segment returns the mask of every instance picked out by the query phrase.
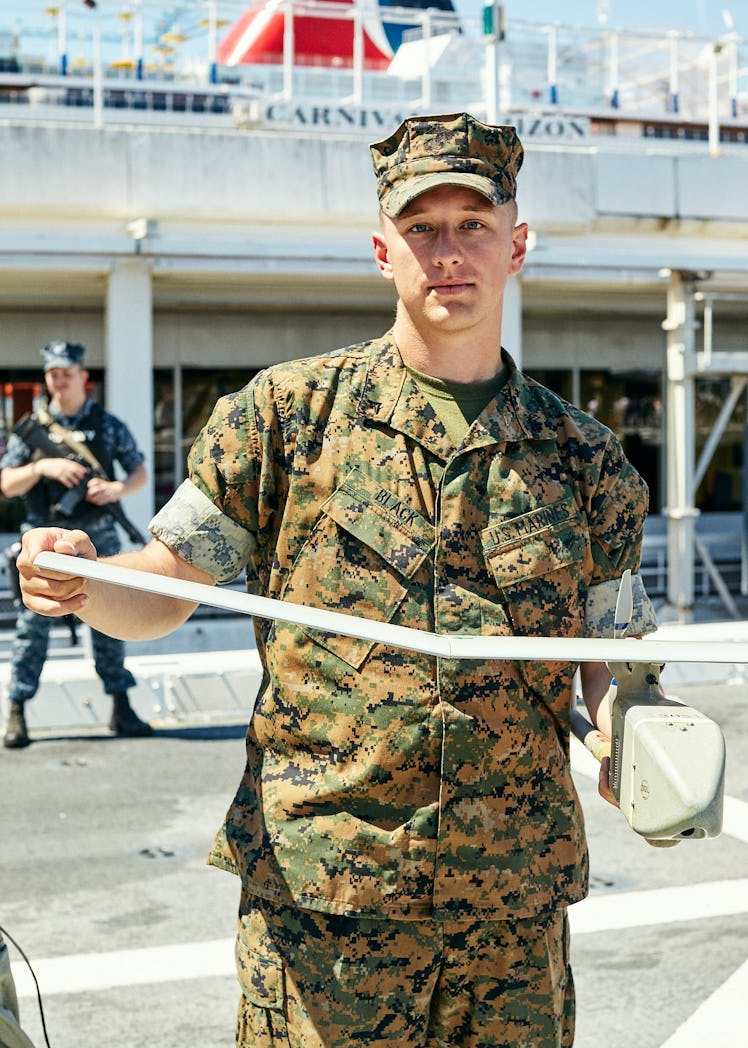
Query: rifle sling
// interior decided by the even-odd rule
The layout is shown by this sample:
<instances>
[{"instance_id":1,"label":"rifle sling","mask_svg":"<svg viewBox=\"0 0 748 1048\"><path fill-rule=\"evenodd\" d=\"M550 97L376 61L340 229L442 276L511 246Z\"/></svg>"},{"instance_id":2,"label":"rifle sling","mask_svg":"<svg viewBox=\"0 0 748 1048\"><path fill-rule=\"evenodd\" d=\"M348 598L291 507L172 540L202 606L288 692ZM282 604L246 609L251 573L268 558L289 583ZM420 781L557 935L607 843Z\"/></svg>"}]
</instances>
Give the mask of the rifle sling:
<instances>
[{"instance_id":1,"label":"rifle sling","mask_svg":"<svg viewBox=\"0 0 748 1048\"><path fill-rule=\"evenodd\" d=\"M54 420L45 408L39 408L34 413L42 426L47 430L50 435L58 437L68 448L85 461L99 474L107 476L106 472L97 459L85 444L76 440L70 431Z\"/></svg>"},{"instance_id":2,"label":"rifle sling","mask_svg":"<svg viewBox=\"0 0 748 1048\"><path fill-rule=\"evenodd\" d=\"M101 476L109 477L97 459L86 445L76 440L68 430L53 419L45 407L41 407L33 412L39 424L51 435L57 436L68 448L85 461ZM126 532L133 543L145 544L145 540L138 530L125 514L119 501L104 505L100 508L110 515Z\"/></svg>"}]
</instances>

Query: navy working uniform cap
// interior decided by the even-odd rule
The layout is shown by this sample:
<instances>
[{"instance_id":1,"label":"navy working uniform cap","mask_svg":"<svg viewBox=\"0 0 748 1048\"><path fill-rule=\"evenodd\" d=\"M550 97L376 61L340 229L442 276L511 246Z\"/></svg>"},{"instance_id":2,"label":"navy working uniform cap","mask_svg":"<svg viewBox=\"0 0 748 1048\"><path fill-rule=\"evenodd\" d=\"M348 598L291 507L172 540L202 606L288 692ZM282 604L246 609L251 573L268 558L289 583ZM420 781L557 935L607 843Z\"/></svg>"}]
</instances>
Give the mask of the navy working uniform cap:
<instances>
[{"instance_id":1,"label":"navy working uniform cap","mask_svg":"<svg viewBox=\"0 0 748 1048\"><path fill-rule=\"evenodd\" d=\"M381 210L390 217L395 217L417 196L441 184L462 185L476 190L498 206L516 197L516 178L523 159L523 149L514 127L484 124L466 112L442 116L422 116L406 119L390 137L370 146Z\"/></svg>"},{"instance_id":2,"label":"navy working uniform cap","mask_svg":"<svg viewBox=\"0 0 748 1048\"><path fill-rule=\"evenodd\" d=\"M59 340L47 344L41 351L43 366L45 372L55 368L66 368L82 364L85 356L85 348L82 344Z\"/></svg>"}]
</instances>

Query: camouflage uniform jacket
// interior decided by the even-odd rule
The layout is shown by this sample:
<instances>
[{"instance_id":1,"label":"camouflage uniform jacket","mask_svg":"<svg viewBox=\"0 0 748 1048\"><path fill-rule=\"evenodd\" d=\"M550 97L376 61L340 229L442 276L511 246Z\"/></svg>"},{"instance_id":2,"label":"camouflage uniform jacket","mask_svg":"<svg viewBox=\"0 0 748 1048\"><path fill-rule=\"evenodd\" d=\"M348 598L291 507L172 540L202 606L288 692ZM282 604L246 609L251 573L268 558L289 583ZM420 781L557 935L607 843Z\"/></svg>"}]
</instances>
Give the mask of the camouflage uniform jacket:
<instances>
[{"instance_id":1,"label":"camouflage uniform jacket","mask_svg":"<svg viewBox=\"0 0 748 1048\"><path fill-rule=\"evenodd\" d=\"M609 430L517 371L508 355L509 381L456 448L404 367L390 335L325 356L270 367L243 390L219 401L190 455L191 478L152 522L152 530L179 555L226 581L248 564L249 587L268 596L441 633L576 636L607 632L617 581L624 568L637 569L647 490ZM275 901L331 912L398 918L466 919L526 916L581 899L587 889L587 858L582 816L568 766L571 665L439 659L263 619L255 625L264 676L247 735L247 764L241 783L211 856L212 863L241 874L246 891Z\"/></svg>"}]
</instances>

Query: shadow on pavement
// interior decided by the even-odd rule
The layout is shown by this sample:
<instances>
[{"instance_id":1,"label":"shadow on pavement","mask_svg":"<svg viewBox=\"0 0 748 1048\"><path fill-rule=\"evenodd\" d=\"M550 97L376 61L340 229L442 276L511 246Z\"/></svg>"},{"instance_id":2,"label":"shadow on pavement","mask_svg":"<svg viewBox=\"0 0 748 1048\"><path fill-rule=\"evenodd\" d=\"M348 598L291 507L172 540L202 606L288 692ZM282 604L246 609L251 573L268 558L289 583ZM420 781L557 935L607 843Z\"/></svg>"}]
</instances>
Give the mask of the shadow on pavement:
<instances>
[{"instance_id":1,"label":"shadow on pavement","mask_svg":"<svg viewBox=\"0 0 748 1048\"><path fill-rule=\"evenodd\" d=\"M246 723L240 722L233 724L199 725L180 725L172 727L155 727L152 736L141 738L115 735L103 728L95 727L90 730L82 730L77 726L69 731L57 729L41 729L31 728L31 746L38 747L48 744L67 742L115 743L121 741L142 743L147 746L149 739L177 739L189 741L201 741L231 739L244 739L247 728ZM22 753L23 749L16 752ZM6 751L12 753L17 751Z\"/></svg>"}]
</instances>

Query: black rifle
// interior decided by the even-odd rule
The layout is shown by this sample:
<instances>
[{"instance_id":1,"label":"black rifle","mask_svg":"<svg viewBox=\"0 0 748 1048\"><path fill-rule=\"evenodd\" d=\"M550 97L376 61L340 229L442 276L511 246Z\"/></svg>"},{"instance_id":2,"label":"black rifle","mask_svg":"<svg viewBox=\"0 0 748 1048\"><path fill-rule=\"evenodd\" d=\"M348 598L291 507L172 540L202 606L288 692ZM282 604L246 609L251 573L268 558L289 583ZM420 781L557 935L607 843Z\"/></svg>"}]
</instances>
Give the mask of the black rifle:
<instances>
[{"instance_id":1,"label":"black rifle","mask_svg":"<svg viewBox=\"0 0 748 1048\"><path fill-rule=\"evenodd\" d=\"M64 443L53 440L47 428L32 415L25 415L15 427L15 433L30 447L41 452L44 457L66 458L79 462L87 467L87 473L79 483L67 491L52 508L53 511L67 517L71 516L81 501L85 499L89 480L94 476L109 479L101 469L95 469L80 456L73 453ZM132 522L126 516L119 501L98 507L103 512L107 514L122 527L132 543L144 545L146 541L144 537Z\"/></svg>"}]
</instances>

